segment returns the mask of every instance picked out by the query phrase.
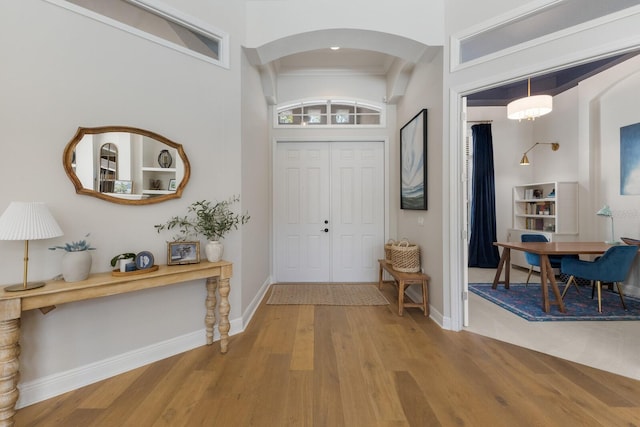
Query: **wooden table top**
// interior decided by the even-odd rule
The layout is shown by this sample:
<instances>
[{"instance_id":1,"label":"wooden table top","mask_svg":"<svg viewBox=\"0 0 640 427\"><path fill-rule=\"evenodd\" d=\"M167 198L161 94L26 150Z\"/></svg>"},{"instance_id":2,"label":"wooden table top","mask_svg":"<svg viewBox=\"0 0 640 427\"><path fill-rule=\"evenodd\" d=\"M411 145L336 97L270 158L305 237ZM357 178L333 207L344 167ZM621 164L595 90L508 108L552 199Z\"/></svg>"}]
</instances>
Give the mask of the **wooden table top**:
<instances>
[{"instance_id":1,"label":"wooden table top","mask_svg":"<svg viewBox=\"0 0 640 427\"><path fill-rule=\"evenodd\" d=\"M605 252L611 247L615 245L603 242L581 242L578 241L574 242L494 242L494 246L524 251L541 255L585 254L600 254Z\"/></svg>"},{"instance_id":2,"label":"wooden table top","mask_svg":"<svg viewBox=\"0 0 640 427\"><path fill-rule=\"evenodd\" d=\"M26 291L8 292L0 288L0 305L6 301L18 301L21 311L50 306L63 303L113 295L162 286L215 276L225 279L232 277L232 263L223 260L213 263L205 261L195 264L177 265L173 266L160 265L158 269L144 274L121 275L115 276L108 272L91 274L87 280L75 282L66 282L62 280L52 281L46 281L44 287Z\"/></svg>"}]
</instances>

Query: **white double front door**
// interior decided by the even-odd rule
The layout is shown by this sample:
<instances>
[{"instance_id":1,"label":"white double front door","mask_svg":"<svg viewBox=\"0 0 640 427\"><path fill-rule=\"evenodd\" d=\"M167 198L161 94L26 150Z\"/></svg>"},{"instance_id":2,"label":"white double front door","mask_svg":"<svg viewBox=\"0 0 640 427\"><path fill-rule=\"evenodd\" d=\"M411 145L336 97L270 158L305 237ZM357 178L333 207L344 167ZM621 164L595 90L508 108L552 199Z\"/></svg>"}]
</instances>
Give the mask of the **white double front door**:
<instances>
[{"instance_id":1,"label":"white double front door","mask_svg":"<svg viewBox=\"0 0 640 427\"><path fill-rule=\"evenodd\" d=\"M377 259L384 257L384 142L285 142L277 144L275 171L275 201L276 281L281 282L364 282L377 281Z\"/></svg>"}]
</instances>

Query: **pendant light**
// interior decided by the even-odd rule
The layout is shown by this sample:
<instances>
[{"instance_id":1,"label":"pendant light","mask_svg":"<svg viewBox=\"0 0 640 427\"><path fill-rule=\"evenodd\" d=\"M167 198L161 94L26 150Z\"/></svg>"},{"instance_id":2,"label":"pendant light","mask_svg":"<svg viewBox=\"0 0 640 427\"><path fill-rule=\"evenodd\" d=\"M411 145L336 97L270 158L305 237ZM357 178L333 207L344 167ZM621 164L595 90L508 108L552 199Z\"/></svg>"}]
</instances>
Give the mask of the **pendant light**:
<instances>
[{"instance_id":1,"label":"pendant light","mask_svg":"<svg viewBox=\"0 0 640 427\"><path fill-rule=\"evenodd\" d=\"M509 119L516 120L520 120L524 119L529 120L535 120L535 118L547 114L552 111L553 98L549 95L542 95L530 96L530 79L528 79L527 97L521 98L511 102L507 106L507 114Z\"/></svg>"}]
</instances>

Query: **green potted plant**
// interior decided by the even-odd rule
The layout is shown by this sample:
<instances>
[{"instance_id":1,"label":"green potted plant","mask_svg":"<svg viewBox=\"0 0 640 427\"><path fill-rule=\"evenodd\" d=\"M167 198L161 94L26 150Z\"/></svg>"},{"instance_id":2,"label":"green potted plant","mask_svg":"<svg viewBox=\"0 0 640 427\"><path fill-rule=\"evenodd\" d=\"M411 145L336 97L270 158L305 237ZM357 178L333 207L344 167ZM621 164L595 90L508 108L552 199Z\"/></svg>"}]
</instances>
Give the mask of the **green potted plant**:
<instances>
[{"instance_id":1,"label":"green potted plant","mask_svg":"<svg viewBox=\"0 0 640 427\"><path fill-rule=\"evenodd\" d=\"M204 200L193 202L187 209L189 213L185 216L174 216L163 224L154 225L158 233L164 230L178 229L180 233L173 238L177 241L184 241L195 238L200 235L206 238L208 242L204 249L210 262L220 261L224 249L220 242L231 230L236 229L241 225L246 224L250 218L249 213L239 214L232 211L231 206L240 200L238 196L233 196L227 200L215 202Z\"/></svg>"},{"instance_id":2,"label":"green potted plant","mask_svg":"<svg viewBox=\"0 0 640 427\"><path fill-rule=\"evenodd\" d=\"M70 282L74 282L84 280L88 278L91 269L92 261L90 250L95 250L88 241L83 239L84 240L74 241L49 248L51 250L64 250L65 252L62 259L62 274L65 281ZM85 237L89 237L88 233Z\"/></svg>"}]
</instances>

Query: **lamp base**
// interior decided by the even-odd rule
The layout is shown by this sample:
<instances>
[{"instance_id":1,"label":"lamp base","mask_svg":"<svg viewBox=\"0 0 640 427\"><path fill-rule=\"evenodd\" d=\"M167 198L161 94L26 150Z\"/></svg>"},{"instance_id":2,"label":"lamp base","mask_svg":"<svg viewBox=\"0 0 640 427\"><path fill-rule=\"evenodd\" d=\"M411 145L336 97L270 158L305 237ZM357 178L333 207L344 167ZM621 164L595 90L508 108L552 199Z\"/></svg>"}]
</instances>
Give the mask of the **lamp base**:
<instances>
[{"instance_id":1,"label":"lamp base","mask_svg":"<svg viewBox=\"0 0 640 427\"><path fill-rule=\"evenodd\" d=\"M35 289L45 286L45 282L28 282L25 287L23 283L21 283L9 286L4 288L5 291L10 292L15 292L24 291L28 290Z\"/></svg>"}]
</instances>

